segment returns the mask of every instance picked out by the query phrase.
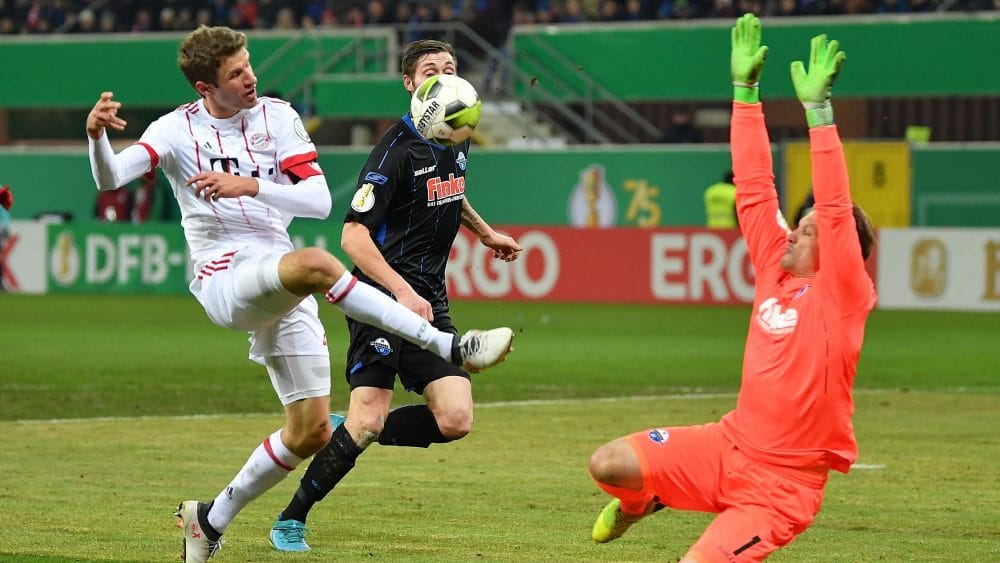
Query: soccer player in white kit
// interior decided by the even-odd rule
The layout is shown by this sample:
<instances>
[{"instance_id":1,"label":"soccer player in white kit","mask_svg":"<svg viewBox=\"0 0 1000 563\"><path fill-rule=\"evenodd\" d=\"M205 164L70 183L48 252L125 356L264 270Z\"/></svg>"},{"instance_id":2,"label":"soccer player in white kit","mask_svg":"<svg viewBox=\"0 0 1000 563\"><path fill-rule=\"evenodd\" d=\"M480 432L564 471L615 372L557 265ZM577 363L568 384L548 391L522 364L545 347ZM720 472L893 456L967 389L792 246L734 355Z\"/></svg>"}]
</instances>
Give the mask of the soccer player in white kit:
<instances>
[{"instance_id":1,"label":"soccer player in white kit","mask_svg":"<svg viewBox=\"0 0 1000 563\"><path fill-rule=\"evenodd\" d=\"M329 441L332 430L329 417L330 371L329 355L314 293L322 293L346 315L395 333L451 361L479 370L500 363L508 354L514 333L508 328L468 332L460 337L435 329L429 322L375 289L356 280L334 256L319 248L294 249L286 229L294 217L327 218L332 200L313 145L296 111L286 101L258 96L245 35L227 27L200 27L187 36L179 48L178 66L200 97L153 121L137 142L115 155L104 129L124 130L126 123L118 114L121 104L104 91L88 116L86 125L92 171L99 190L114 189L160 166L181 209L181 221L196 273L189 287L212 321L223 327L251 332L250 359L265 366L286 413L285 425L263 440L231 482L211 502L185 501L176 510L184 533L183 561L204 562L219 549L222 534L241 508L277 483Z\"/></svg>"}]
</instances>

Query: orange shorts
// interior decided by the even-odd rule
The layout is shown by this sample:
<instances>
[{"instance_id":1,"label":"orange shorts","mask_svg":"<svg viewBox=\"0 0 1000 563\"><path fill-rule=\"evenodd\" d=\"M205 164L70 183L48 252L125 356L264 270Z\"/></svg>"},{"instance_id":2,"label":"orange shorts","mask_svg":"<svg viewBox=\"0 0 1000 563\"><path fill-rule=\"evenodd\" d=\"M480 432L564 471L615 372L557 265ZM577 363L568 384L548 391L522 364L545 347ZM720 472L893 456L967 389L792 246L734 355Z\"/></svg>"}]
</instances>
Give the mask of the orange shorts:
<instances>
[{"instance_id":1,"label":"orange shorts","mask_svg":"<svg viewBox=\"0 0 1000 563\"><path fill-rule=\"evenodd\" d=\"M724 434L718 422L697 426L658 428L629 435L627 439L637 456L642 469L645 491L657 496L660 502L671 508L719 513L691 549L691 555L706 562L762 561L769 554L792 541L795 536L807 529L820 509L827 474L768 464L747 458Z\"/></svg>"}]
</instances>

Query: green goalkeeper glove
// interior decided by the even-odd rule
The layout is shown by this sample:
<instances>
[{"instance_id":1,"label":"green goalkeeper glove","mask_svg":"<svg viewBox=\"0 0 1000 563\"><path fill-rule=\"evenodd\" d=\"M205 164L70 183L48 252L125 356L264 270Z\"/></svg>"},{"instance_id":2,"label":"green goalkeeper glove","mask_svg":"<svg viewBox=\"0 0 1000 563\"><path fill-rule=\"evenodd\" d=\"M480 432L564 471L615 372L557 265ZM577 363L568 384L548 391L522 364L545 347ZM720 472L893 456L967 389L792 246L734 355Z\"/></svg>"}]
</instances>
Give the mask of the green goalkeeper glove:
<instances>
[{"instance_id":1,"label":"green goalkeeper glove","mask_svg":"<svg viewBox=\"0 0 1000 563\"><path fill-rule=\"evenodd\" d=\"M768 48L761 45L761 27L760 20L752 14L747 13L740 17L731 32L732 43L731 60L731 76L734 87L734 100L746 103L757 103L759 99L758 83Z\"/></svg>"},{"instance_id":2,"label":"green goalkeeper glove","mask_svg":"<svg viewBox=\"0 0 1000 563\"><path fill-rule=\"evenodd\" d=\"M839 50L839 43L835 40L828 42L825 33L812 38L808 73L801 61L791 62L791 76L796 94L806 111L807 121L810 128L833 124L833 113L830 101L832 86L846 58L846 53Z\"/></svg>"}]
</instances>

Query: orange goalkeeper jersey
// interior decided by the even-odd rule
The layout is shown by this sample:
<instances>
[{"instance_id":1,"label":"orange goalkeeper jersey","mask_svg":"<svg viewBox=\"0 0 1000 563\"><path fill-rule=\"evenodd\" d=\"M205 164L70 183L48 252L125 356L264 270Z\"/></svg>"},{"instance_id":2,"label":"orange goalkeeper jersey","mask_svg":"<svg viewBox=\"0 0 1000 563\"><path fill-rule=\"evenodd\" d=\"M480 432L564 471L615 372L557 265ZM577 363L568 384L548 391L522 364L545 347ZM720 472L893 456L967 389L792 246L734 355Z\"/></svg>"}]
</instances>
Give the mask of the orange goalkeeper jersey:
<instances>
[{"instance_id":1,"label":"orange goalkeeper jersey","mask_svg":"<svg viewBox=\"0 0 1000 563\"><path fill-rule=\"evenodd\" d=\"M858 452L851 419L854 409L852 389L863 340L865 321L877 298L873 284L865 269L856 231L842 146L835 125L810 129L819 268L815 277L792 277L779 264L787 245L788 228L780 212L774 180L770 146L761 105L734 102L730 139L737 192L737 212L756 276L754 303L743 362L741 386L735 409L720 420L725 433L748 455L765 462L801 468L828 468L847 473Z\"/></svg>"}]
</instances>

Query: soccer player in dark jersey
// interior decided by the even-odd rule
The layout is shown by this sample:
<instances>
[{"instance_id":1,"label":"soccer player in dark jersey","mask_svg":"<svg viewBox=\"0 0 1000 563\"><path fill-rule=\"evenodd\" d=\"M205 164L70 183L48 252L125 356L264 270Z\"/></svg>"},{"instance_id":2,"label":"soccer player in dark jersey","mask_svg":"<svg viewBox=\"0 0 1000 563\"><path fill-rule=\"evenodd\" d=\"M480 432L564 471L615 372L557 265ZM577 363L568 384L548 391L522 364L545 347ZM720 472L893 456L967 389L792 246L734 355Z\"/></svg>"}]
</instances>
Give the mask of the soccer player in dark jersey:
<instances>
[{"instance_id":1,"label":"soccer player in dark jersey","mask_svg":"<svg viewBox=\"0 0 1000 563\"><path fill-rule=\"evenodd\" d=\"M356 266L353 272L359 279L383 290L443 331L456 331L451 319L445 281L445 271L450 250L460 227L465 226L501 260L515 261L522 248L513 238L496 232L475 211L466 197L465 173L468 163L470 141L453 146L440 146L421 137L407 114L378 141L360 175L343 230L341 245ZM371 444L421 447L458 440L470 432L474 413L469 371L477 369L467 363L462 369L383 330L364 323L347 320L351 337L345 374L352 391L346 421L335 430L329 444L315 456L301 480L301 484L270 533L270 542L279 551L309 551L304 539L306 515L315 503L325 497L354 466L356 458ZM457 66L453 46L437 40L419 40L408 45L402 57L403 85L410 94L430 76L456 73ZM423 395L426 402L390 409L396 375L407 390ZM503 334L494 328L493 337L510 341L512 333Z\"/></svg>"}]
</instances>

